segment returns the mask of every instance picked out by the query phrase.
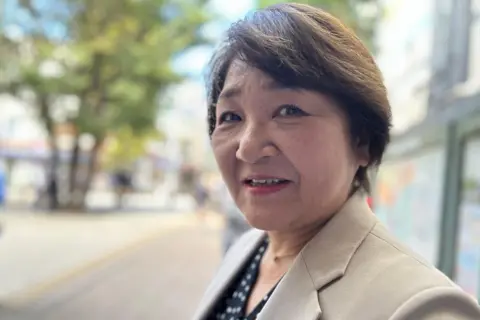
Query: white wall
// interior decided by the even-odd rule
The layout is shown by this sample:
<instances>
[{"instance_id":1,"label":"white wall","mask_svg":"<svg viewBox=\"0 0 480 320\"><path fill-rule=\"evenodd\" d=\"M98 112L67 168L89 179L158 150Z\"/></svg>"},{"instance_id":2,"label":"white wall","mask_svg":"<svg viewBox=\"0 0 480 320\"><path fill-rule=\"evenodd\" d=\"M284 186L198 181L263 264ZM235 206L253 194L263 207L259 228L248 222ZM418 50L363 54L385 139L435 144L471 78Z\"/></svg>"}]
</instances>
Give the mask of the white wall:
<instances>
[{"instance_id":1,"label":"white wall","mask_svg":"<svg viewBox=\"0 0 480 320\"><path fill-rule=\"evenodd\" d=\"M2 170L8 170L3 155L6 154L30 154L34 153L40 155L47 153L45 141L46 137L45 131L38 122L33 109L29 106L12 96L3 94L0 98L0 162L2 162ZM41 187L44 182L44 168L41 162L24 159L16 161L10 169L9 176L9 185L7 189L7 197L9 202L31 202L35 197L35 188Z\"/></svg>"},{"instance_id":2,"label":"white wall","mask_svg":"<svg viewBox=\"0 0 480 320\"><path fill-rule=\"evenodd\" d=\"M0 95L0 138L2 141L25 142L43 141L47 137L44 129L39 123L35 114L34 109L12 96L3 94L4 95Z\"/></svg>"},{"instance_id":3,"label":"white wall","mask_svg":"<svg viewBox=\"0 0 480 320\"><path fill-rule=\"evenodd\" d=\"M208 140L207 129L207 110L204 87L200 81L187 81L171 89L166 100L169 102L171 110L161 116L159 123L160 128L166 133L168 142L165 146L165 155L174 161L181 161L181 141L188 141L191 146L190 153L198 166L204 166L209 152L209 145L205 142Z\"/></svg>"}]
</instances>

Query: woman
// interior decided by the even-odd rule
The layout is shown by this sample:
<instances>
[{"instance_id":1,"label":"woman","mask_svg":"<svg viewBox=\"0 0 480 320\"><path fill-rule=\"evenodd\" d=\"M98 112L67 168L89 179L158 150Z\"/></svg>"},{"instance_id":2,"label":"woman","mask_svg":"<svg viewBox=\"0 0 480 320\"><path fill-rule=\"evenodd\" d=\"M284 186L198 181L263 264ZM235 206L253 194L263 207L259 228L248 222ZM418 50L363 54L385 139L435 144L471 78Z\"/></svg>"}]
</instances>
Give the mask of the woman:
<instances>
[{"instance_id":1,"label":"woman","mask_svg":"<svg viewBox=\"0 0 480 320\"><path fill-rule=\"evenodd\" d=\"M254 229L242 237L230 250L201 303L194 319L233 319L312 320L316 319L373 320L480 319L479 305L442 274L395 240L370 211L363 194L370 189L367 170L379 164L389 139L390 108L380 72L368 51L357 38L336 19L319 9L300 4L281 4L258 11L233 25L228 32L227 40L213 59L209 87L209 118L212 147L223 177L236 203Z\"/></svg>"}]
</instances>

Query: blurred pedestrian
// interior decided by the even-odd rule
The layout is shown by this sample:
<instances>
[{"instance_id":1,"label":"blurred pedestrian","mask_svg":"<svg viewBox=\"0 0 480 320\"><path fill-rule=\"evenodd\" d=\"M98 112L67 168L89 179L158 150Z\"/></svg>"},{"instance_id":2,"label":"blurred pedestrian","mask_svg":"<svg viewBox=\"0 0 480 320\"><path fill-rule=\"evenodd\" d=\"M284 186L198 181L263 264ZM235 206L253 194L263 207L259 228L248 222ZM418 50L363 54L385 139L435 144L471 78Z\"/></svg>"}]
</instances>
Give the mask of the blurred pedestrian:
<instances>
[{"instance_id":1,"label":"blurred pedestrian","mask_svg":"<svg viewBox=\"0 0 480 320\"><path fill-rule=\"evenodd\" d=\"M231 196L226 186L223 182L217 187L216 194L215 198L218 199L218 209L219 213L223 215L225 219L225 226L223 231L222 242L222 250L224 255L228 250L244 233L250 229L248 223L243 215L236 205Z\"/></svg>"},{"instance_id":2,"label":"blurred pedestrian","mask_svg":"<svg viewBox=\"0 0 480 320\"><path fill-rule=\"evenodd\" d=\"M213 151L221 173L235 202L254 229L246 233L228 252L195 316L194 320L217 319L300 320L305 319L380 320L480 320L480 308L477 302L438 270L397 240L369 208L365 196L370 190L369 169L379 165L389 141L391 122L391 109L381 73L369 51L354 34L337 19L319 8L293 3L282 3L258 10L232 25L227 32L227 37L212 61L208 87L208 121ZM423 212L404 212L415 215Z\"/></svg>"},{"instance_id":3,"label":"blurred pedestrian","mask_svg":"<svg viewBox=\"0 0 480 320\"><path fill-rule=\"evenodd\" d=\"M196 204L196 208L197 216L202 220L206 219L207 203L209 199L209 192L205 185L203 183L199 177L195 183L194 190L194 197Z\"/></svg>"},{"instance_id":4,"label":"blurred pedestrian","mask_svg":"<svg viewBox=\"0 0 480 320\"><path fill-rule=\"evenodd\" d=\"M123 208L124 204L124 199L125 195L133 189L132 177L130 172L128 170L120 169L115 171L113 175L113 181L114 187L117 197L117 209Z\"/></svg>"},{"instance_id":5,"label":"blurred pedestrian","mask_svg":"<svg viewBox=\"0 0 480 320\"><path fill-rule=\"evenodd\" d=\"M55 210L57 209L59 205L58 198L58 186L57 179L58 179L55 175L54 177L50 177L47 187L48 202L49 204L49 210Z\"/></svg>"}]
</instances>

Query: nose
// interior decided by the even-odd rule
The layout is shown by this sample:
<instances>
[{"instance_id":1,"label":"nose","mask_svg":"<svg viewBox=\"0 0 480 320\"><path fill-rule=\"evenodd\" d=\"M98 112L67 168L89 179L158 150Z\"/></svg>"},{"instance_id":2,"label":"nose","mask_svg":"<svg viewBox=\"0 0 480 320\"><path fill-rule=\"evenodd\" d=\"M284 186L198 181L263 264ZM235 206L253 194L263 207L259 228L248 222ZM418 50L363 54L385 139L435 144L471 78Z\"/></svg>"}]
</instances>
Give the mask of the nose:
<instances>
[{"instance_id":1,"label":"nose","mask_svg":"<svg viewBox=\"0 0 480 320\"><path fill-rule=\"evenodd\" d=\"M236 158L250 164L258 163L259 161L273 157L279 154L279 150L272 140L265 124L258 124L256 125L251 125L244 129L239 138L238 147L236 154Z\"/></svg>"}]
</instances>

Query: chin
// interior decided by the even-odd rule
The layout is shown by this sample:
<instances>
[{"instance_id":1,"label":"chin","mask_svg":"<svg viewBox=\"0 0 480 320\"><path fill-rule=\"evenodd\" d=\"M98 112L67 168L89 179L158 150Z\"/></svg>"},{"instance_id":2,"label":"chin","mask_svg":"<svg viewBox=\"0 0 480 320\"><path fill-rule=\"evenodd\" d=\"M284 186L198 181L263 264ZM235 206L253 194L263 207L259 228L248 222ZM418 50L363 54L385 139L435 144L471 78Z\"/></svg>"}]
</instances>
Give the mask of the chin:
<instances>
[{"instance_id":1,"label":"chin","mask_svg":"<svg viewBox=\"0 0 480 320\"><path fill-rule=\"evenodd\" d=\"M272 211L267 212L259 211L246 211L245 217L249 224L254 228L265 231L282 231L289 230L294 222L291 221L291 217L286 216L280 213L272 213Z\"/></svg>"}]
</instances>

